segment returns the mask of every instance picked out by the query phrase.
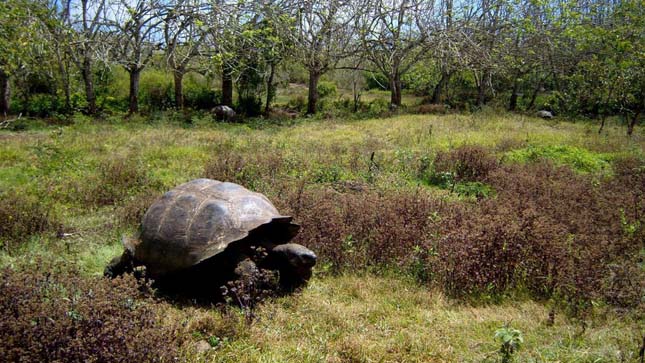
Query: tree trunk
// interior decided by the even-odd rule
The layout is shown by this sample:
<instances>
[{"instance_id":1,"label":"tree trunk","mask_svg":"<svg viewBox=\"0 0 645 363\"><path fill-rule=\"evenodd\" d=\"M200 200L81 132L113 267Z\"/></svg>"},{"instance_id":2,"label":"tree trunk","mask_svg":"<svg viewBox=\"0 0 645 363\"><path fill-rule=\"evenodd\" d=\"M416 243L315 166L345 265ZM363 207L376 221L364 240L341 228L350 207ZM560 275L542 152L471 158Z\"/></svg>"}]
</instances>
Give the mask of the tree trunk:
<instances>
[{"instance_id":1,"label":"tree trunk","mask_svg":"<svg viewBox=\"0 0 645 363\"><path fill-rule=\"evenodd\" d=\"M600 128L599 126L598 134L601 134L603 130L605 125L606 117L605 115L601 115L600 117L601 119Z\"/></svg>"},{"instance_id":2,"label":"tree trunk","mask_svg":"<svg viewBox=\"0 0 645 363\"><path fill-rule=\"evenodd\" d=\"M137 68L129 70L130 74L129 101L129 114L133 114L139 112L138 103L139 82L140 78L141 68Z\"/></svg>"},{"instance_id":3,"label":"tree trunk","mask_svg":"<svg viewBox=\"0 0 645 363\"><path fill-rule=\"evenodd\" d=\"M86 97L88 104L88 112L91 116L97 113L96 99L93 83L93 77L91 64L91 60L86 57L83 62L81 72L82 77L84 82Z\"/></svg>"},{"instance_id":4,"label":"tree trunk","mask_svg":"<svg viewBox=\"0 0 645 363\"><path fill-rule=\"evenodd\" d=\"M355 78L352 83L353 99L353 111L355 114L358 110L358 108L360 100L360 93L358 87L358 82Z\"/></svg>"},{"instance_id":5,"label":"tree trunk","mask_svg":"<svg viewBox=\"0 0 645 363\"><path fill-rule=\"evenodd\" d=\"M273 81L275 73L275 64L271 62L270 67L270 72L269 76L267 80L267 93L266 98L265 113L268 114L270 110L270 105L273 100L275 96L275 88L273 84Z\"/></svg>"},{"instance_id":6,"label":"tree trunk","mask_svg":"<svg viewBox=\"0 0 645 363\"><path fill-rule=\"evenodd\" d=\"M71 110L71 92L69 71L69 64L66 65L62 59L59 52L57 52L57 57L59 69L59 73L61 74L61 78L63 90L65 95L65 111L68 112Z\"/></svg>"},{"instance_id":7,"label":"tree trunk","mask_svg":"<svg viewBox=\"0 0 645 363\"><path fill-rule=\"evenodd\" d=\"M222 74L222 104L232 107L233 105L233 79L232 74L229 67L224 67Z\"/></svg>"},{"instance_id":8,"label":"tree trunk","mask_svg":"<svg viewBox=\"0 0 645 363\"><path fill-rule=\"evenodd\" d=\"M399 107L401 106L401 84L400 75L398 71L398 70L394 72L394 74L390 76L391 96L391 105Z\"/></svg>"},{"instance_id":9,"label":"tree trunk","mask_svg":"<svg viewBox=\"0 0 645 363\"><path fill-rule=\"evenodd\" d=\"M481 78L478 86L478 90L477 105L479 108L485 104L485 80L488 74L484 73Z\"/></svg>"},{"instance_id":10,"label":"tree trunk","mask_svg":"<svg viewBox=\"0 0 645 363\"><path fill-rule=\"evenodd\" d=\"M641 110L637 110L631 119L628 124L627 133L627 135L631 137L633 133L635 127L637 123Z\"/></svg>"},{"instance_id":11,"label":"tree trunk","mask_svg":"<svg viewBox=\"0 0 645 363\"><path fill-rule=\"evenodd\" d=\"M310 70L309 75L309 86L308 95L307 114L312 115L316 113L317 104L319 97L318 91L317 87L320 76L319 72Z\"/></svg>"},{"instance_id":12,"label":"tree trunk","mask_svg":"<svg viewBox=\"0 0 645 363\"><path fill-rule=\"evenodd\" d=\"M434 89L431 102L434 104L438 104L442 102L442 97L443 91L450 78L450 74L446 71L442 72L441 77Z\"/></svg>"},{"instance_id":13,"label":"tree trunk","mask_svg":"<svg viewBox=\"0 0 645 363\"><path fill-rule=\"evenodd\" d=\"M184 109L183 83L184 71L175 69L173 72L174 78L175 105L177 109Z\"/></svg>"},{"instance_id":14,"label":"tree trunk","mask_svg":"<svg viewBox=\"0 0 645 363\"><path fill-rule=\"evenodd\" d=\"M531 99L527 107L527 110L529 110L533 109L537 96L542 86L542 81L541 77L538 81L536 86L532 94Z\"/></svg>"},{"instance_id":15,"label":"tree trunk","mask_svg":"<svg viewBox=\"0 0 645 363\"><path fill-rule=\"evenodd\" d=\"M4 72L4 70L0 69L0 116L5 115L9 113L10 103L10 94L9 75Z\"/></svg>"},{"instance_id":16,"label":"tree trunk","mask_svg":"<svg viewBox=\"0 0 645 363\"><path fill-rule=\"evenodd\" d=\"M510 98L509 107L509 111L515 111L517 106L518 93L519 87L519 83L517 79L515 79L513 83L512 93Z\"/></svg>"}]
</instances>

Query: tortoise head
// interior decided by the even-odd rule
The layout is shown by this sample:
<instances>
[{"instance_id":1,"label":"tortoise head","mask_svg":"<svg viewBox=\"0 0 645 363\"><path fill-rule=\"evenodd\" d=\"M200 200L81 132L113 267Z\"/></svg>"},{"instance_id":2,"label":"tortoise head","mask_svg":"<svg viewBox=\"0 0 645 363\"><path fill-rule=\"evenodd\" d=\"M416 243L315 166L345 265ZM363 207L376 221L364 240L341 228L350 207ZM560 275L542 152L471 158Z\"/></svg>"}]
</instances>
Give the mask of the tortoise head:
<instances>
[{"instance_id":1,"label":"tortoise head","mask_svg":"<svg viewBox=\"0 0 645 363\"><path fill-rule=\"evenodd\" d=\"M315 253L309 249L299 244L291 243L279 245L273 248L270 253L280 269L288 269L297 273L303 273L310 270L316 263L317 257Z\"/></svg>"}]
</instances>

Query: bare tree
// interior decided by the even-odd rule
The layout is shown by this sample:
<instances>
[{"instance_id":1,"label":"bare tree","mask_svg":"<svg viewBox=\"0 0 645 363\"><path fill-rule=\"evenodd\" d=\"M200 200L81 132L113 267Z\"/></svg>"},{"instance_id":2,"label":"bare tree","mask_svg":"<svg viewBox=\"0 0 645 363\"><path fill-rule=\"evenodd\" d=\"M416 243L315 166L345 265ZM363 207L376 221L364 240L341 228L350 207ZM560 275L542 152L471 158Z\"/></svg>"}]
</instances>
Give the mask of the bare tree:
<instances>
[{"instance_id":1,"label":"bare tree","mask_svg":"<svg viewBox=\"0 0 645 363\"><path fill-rule=\"evenodd\" d=\"M166 14L163 23L164 40L167 63L173 73L175 97L175 106L180 109L184 107L183 86L183 77L188 72L191 61L201 53L201 48L207 34L204 22L204 15L201 11L202 3L200 0L172 0L167 6Z\"/></svg>"},{"instance_id":2,"label":"bare tree","mask_svg":"<svg viewBox=\"0 0 645 363\"><path fill-rule=\"evenodd\" d=\"M161 27L164 17L164 8L159 0L138 0L134 1L124 0L114 0L110 5L106 20L111 29L112 50L116 60L129 74L130 79L129 94L129 114L138 112L138 97L140 76L142 71L153 57L155 51L160 49L162 40Z\"/></svg>"},{"instance_id":3,"label":"bare tree","mask_svg":"<svg viewBox=\"0 0 645 363\"><path fill-rule=\"evenodd\" d=\"M366 10L361 14L360 27L361 40L365 54L378 71L387 77L391 91L391 104L395 106L401 106L401 76L424 57L426 51L430 34L435 27L433 23L435 10L433 1L423 0L371 0L361 7Z\"/></svg>"},{"instance_id":4,"label":"bare tree","mask_svg":"<svg viewBox=\"0 0 645 363\"><path fill-rule=\"evenodd\" d=\"M291 37L291 41L294 46L295 58L305 66L309 73L309 82L307 114L315 114L319 97L317 88L320 77L330 70L335 68L342 60L356 53L357 49L355 39L356 7L348 0L330 0L326 1L306 0L286 2L285 7L295 20L295 29L287 28L283 30L283 36Z\"/></svg>"},{"instance_id":5,"label":"bare tree","mask_svg":"<svg viewBox=\"0 0 645 363\"><path fill-rule=\"evenodd\" d=\"M80 72L84 87L89 114L95 114L97 109L93 69L96 60L107 62L107 55L108 43L104 41L104 25L106 5L106 0L52 0L52 9L59 9L60 24L70 30L66 39L66 51Z\"/></svg>"}]
</instances>

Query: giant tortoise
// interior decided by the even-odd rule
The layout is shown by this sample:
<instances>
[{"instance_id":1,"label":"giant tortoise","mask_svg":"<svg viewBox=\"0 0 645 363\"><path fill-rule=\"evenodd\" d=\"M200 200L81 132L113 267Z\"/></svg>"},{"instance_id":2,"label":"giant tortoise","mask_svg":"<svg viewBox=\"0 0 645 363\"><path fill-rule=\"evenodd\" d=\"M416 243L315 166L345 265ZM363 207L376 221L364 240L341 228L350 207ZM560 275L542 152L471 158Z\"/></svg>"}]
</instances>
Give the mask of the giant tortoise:
<instances>
[{"instance_id":1,"label":"giant tortoise","mask_svg":"<svg viewBox=\"0 0 645 363\"><path fill-rule=\"evenodd\" d=\"M253 192L237 184L207 179L197 179L181 185L167 192L149 207L142 220L139 237L132 239L124 239L125 253L112 260L105 270L105 276L116 276L140 266L145 266L146 275L163 285L179 287L183 290L194 290L212 291L219 288L222 284L248 274L263 270L276 272L281 286L287 289L296 288L306 283L316 262L316 254L304 246L288 242L298 233L299 225L292 222L292 217L281 215L274 206L264 195Z\"/></svg>"}]
</instances>

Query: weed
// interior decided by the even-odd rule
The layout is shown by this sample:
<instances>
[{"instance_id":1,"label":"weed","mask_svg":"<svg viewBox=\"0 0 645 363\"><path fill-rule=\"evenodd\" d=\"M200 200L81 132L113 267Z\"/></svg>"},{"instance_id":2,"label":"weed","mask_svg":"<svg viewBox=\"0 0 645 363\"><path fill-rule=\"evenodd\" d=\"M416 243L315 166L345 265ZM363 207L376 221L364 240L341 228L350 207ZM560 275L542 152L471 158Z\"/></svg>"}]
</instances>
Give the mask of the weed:
<instances>
[{"instance_id":1,"label":"weed","mask_svg":"<svg viewBox=\"0 0 645 363\"><path fill-rule=\"evenodd\" d=\"M519 350L522 345L524 341L521 331L520 331L509 326L505 326L495 331L495 339L499 341L501 345L499 351L502 357L502 363L510 363L512 360L515 353Z\"/></svg>"}]
</instances>

